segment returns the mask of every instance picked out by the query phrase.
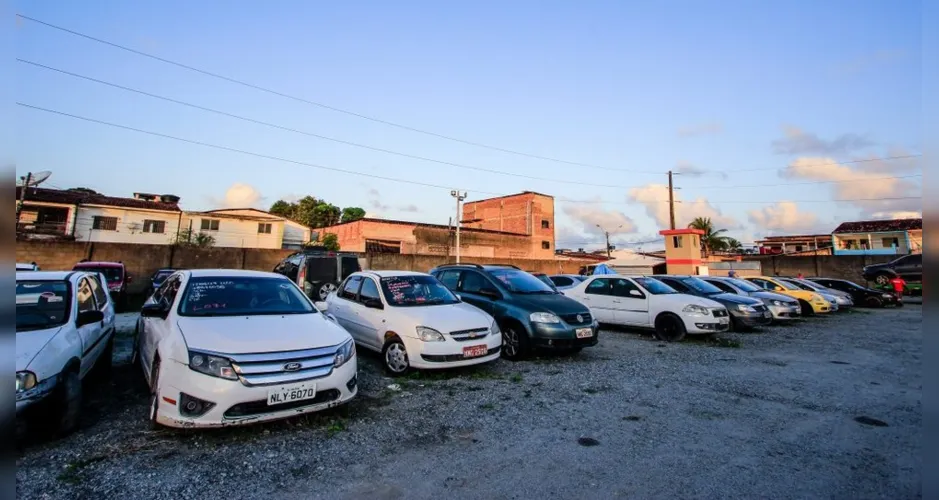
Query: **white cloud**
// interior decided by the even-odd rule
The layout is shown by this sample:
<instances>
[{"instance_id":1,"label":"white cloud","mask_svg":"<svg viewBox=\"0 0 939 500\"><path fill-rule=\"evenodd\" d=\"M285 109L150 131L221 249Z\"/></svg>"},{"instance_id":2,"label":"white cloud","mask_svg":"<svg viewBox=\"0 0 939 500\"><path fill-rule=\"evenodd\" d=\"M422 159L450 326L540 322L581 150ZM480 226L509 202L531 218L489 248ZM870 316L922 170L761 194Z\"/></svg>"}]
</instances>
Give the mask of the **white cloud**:
<instances>
[{"instance_id":1,"label":"white cloud","mask_svg":"<svg viewBox=\"0 0 939 500\"><path fill-rule=\"evenodd\" d=\"M702 123L690 125L679 128L678 133L679 137L687 138L705 135L719 134L719 133L723 132L723 125L718 122L705 122L707 123Z\"/></svg>"},{"instance_id":2,"label":"white cloud","mask_svg":"<svg viewBox=\"0 0 939 500\"><path fill-rule=\"evenodd\" d=\"M633 220L622 212L615 210L606 210L602 208L585 204L563 204L562 212L574 222L574 227L559 225L556 232L556 243L559 248L579 248L599 246L604 248L605 244L604 231L610 231L611 244L623 240L623 235L636 232L636 226Z\"/></svg>"},{"instance_id":3,"label":"white cloud","mask_svg":"<svg viewBox=\"0 0 939 500\"><path fill-rule=\"evenodd\" d=\"M675 218L677 227L685 227L696 217L710 217L716 229L737 229L742 226L737 220L730 216L725 215L704 198L700 198L690 201L683 201L676 190L675 195ZM659 184L650 184L645 186L630 189L628 197L629 201L644 205L649 216L654 219L660 228L669 228L668 186Z\"/></svg>"},{"instance_id":4,"label":"white cloud","mask_svg":"<svg viewBox=\"0 0 939 500\"><path fill-rule=\"evenodd\" d=\"M772 145L774 150L777 154L792 155L814 154L823 155L832 155L845 154L864 149L876 144L865 136L853 133L843 134L832 140L826 140L813 133L807 132L797 127L788 125L783 127L784 137L773 141Z\"/></svg>"},{"instance_id":5,"label":"white cloud","mask_svg":"<svg viewBox=\"0 0 939 500\"><path fill-rule=\"evenodd\" d=\"M843 76L854 75L874 68L878 66L897 62L902 60L907 56L906 52L899 50L879 50L870 54L866 54L855 59L835 66L834 69L836 74Z\"/></svg>"},{"instance_id":6,"label":"white cloud","mask_svg":"<svg viewBox=\"0 0 939 500\"><path fill-rule=\"evenodd\" d=\"M922 211L898 211L896 212L876 212L871 214L870 217L873 219L881 219L885 220L894 219L909 219L922 218Z\"/></svg>"},{"instance_id":7,"label":"white cloud","mask_svg":"<svg viewBox=\"0 0 939 500\"><path fill-rule=\"evenodd\" d=\"M221 206L225 208L257 208L260 203L264 198L259 191L250 185L241 183L234 183L226 192L224 196L221 200L212 198L213 203Z\"/></svg>"},{"instance_id":8,"label":"white cloud","mask_svg":"<svg viewBox=\"0 0 939 500\"><path fill-rule=\"evenodd\" d=\"M898 212L921 211L922 204L920 190L916 183L903 179L890 177L888 172L866 169L855 165L838 165L834 159L825 157L803 157L797 159L781 172L782 177L816 180L821 181L831 181L830 188L835 199L848 200L857 200L846 202L862 209L865 216L878 212ZM911 199L897 199L895 198L915 197Z\"/></svg>"},{"instance_id":9,"label":"white cloud","mask_svg":"<svg viewBox=\"0 0 939 500\"><path fill-rule=\"evenodd\" d=\"M759 229L773 233L785 233L814 232L819 225L818 218L815 214L800 211L795 202L782 201L760 209L756 209L748 211L748 217L751 223Z\"/></svg>"}]
</instances>

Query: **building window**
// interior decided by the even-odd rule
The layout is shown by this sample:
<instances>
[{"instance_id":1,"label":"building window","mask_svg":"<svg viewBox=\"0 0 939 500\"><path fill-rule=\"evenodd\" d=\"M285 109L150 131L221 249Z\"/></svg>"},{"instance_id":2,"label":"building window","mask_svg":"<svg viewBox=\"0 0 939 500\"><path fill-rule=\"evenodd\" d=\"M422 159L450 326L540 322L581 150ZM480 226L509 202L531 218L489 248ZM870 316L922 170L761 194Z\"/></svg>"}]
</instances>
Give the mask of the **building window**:
<instances>
[{"instance_id":1,"label":"building window","mask_svg":"<svg viewBox=\"0 0 939 500\"><path fill-rule=\"evenodd\" d=\"M149 220L144 220L143 227L143 233L156 233L160 234L165 233L165 221Z\"/></svg>"},{"instance_id":2,"label":"building window","mask_svg":"<svg viewBox=\"0 0 939 500\"><path fill-rule=\"evenodd\" d=\"M272 232L272 224L270 223L259 223L258 226L258 233L261 234L271 234Z\"/></svg>"},{"instance_id":3,"label":"building window","mask_svg":"<svg viewBox=\"0 0 939 500\"><path fill-rule=\"evenodd\" d=\"M542 229L550 229L550 222L547 220L543 220L542 219L541 224Z\"/></svg>"},{"instance_id":4,"label":"building window","mask_svg":"<svg viewBox=\"0 0 939 500\"><path fill-rule=\"evenodd\" d=\"M549 241L542 241L542 249L549 250L551 247L551 245Z\"/></svg>"},{"instance_id":5,"label":"building window","mask_svg":"<svg viewBox=\"0 0 939 500\"><path fill-rule=\"evenodd\" d=\"M117 231L117 223L118 219L115 217L97 216L93 216L93 229L96 230Z\"/></svg>"},{"instance_id":6,"label":"building window","mask_svg":"<svg viewBox=\"0 0 939 500\"><path fill-rule=\"evenodd\" d=\"M798 252L802 252L803 250L803 246L801 245L796 245L795 247L795 251Z\"/></svg>"},{"instance_id":7,"label":"building window","mask_svg":"<svg viewBox=\"0 0 939 500\"><path fill-rule=\"evenodd\" d=\"M676 248L682 248L682 240L681 236L673 236L673 247Z\"/></svg>"},{"instance_id":8,"label":"building window","mask_svg":"<svg viewBox=\"0 0 939 500\"><path fill-rule=\"evenodd\" d=\"M890 248L895 247L899 248L899 239L897 238L883 238L882 241L883 248Z\"/></svg>"},{"instance_id":9,"label":"building window","mask_svg":"<svg viewBox=\"0 0 939 500\"><path fill-rule=\"evenodd\" d=\"M219 220L215 219L201 219L201 231L219 231Z\"/></svg>"}]
</instances>

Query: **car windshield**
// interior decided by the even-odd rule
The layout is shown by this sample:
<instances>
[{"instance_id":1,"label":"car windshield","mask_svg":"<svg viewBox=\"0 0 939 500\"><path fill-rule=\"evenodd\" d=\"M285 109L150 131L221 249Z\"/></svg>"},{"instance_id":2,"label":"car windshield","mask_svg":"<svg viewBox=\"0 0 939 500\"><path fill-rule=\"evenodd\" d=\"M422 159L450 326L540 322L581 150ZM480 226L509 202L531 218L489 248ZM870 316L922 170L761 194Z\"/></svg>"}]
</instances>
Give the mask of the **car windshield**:
<instances>
[{"instance_id":1,"label":"car windshield","mask_svg":"<svg viewBox=\"0 0 939 500\"><path fill-rule=\"evenodd\" d=\"M776 282L777 283L782 287L788 290L797 291L802 290L801 288L796 286L796 285L789 283L784 280L780 279L777 279Z\"/></svg>"},{"instance_id":2,"label":"car windshield","mask_svg":"<svg viewBox=\"0 0 939 500\"><path fill-rule=\"evenodd\" d=\"M43 329L57 326L65 323L69 317L70 293L69 284L65 281L24 281L16 281L16 332Z\"/></svg>"},{"instance_id":3,"label":"car windshield","mask_svg":"<svg viewBox=\"0 0 939 500\"><path fill-rule=\"evenodd\" d=\"M433 276L411 275L407 276L396 276L384 277L380 280L383 293L389 305L396 307L410 307L454 304L459 302L454 294Z\"/></svg>"},{"instance_id":4,"label":"car windshield","mask_svg":"<svg viewBox=\"0 0 939 500\"><path fill-rule=\"evenodd\" d=\"M652 278L638 277L640 278L633 278L635 282L642 286L645 290L654 295L673 294L679 293L674 289L662 282Z\"/></svg>"},{"instance_id":5,"label":"car windshield","mask_svg":"<svg viewBox=\"0 0 939 500\"><path fill-rule=\"evenodd\" d=\"M104 275L109 283L120 283L123 278L123 270L121 267L101 266L76 266L72 269L91 272L99 272Z\"/></svg>"},{"instance_id":6,"label":"car windshield","mask_svg":"<svg viewBox=\"0 0 939 500\"><path fill-rule=\"evenodd\" d=\"M553 288L538 278L529 273L516 269L489 269L490 275L500 281L510 292L524 294L536 294L540 293L551 294L557 293Z\"/></svg>"},{"instance_id":7,"label":"car windshield","mask_svg":"<svg viewBox=\"0 0 939 500\"><path fill-rule=\"evenodd\" d=\"M707 295L714 295L724 293L724 292L715 286L700 279L695 277L687 277L678 279L681 283L698 292Z\"/></svg>"},{"instance_id":8,"label":"car windshield","mask_svg":"<svg viewBox=\"0 0 939 500\"><path fill-rule=\"evenodd\" d=\"M817 291L818 288L797 280L778 280L784 283L793 285L799 289L810 291Z\"/></svg>"},{"instance_id":9,"label":"car windshield","mask_svg":"<svg viewBox=\"0 0 939 500\"><path fill-rule=\"evenodd\" d=\"M728 278L727 281L736 287L745 292L750 293L754 292L763 291L763 289L747 281L735 278Z\"/></svg>"},{"instance_id":10,"label":"car windshield","mask_svg":"<svg viewBox=\"0 0 939 500\"><path fill-rule=\"evenodd\" d=\"M546 274L538 274L534 275L536 277L541 281L546 284L550 287L554 288L555 286L554 284Z\"/></svg>"},{"instance_id":11,"label":"car windshield","mask_svg":"<svg viewBox=\"0 0 939 500\"><path fill-rule=\"evenodd\" d=\"M307 314L316 313L316 310L297 287L285 278L231 276L197 277L189 280L179 308L179 314L185 316L213 316Z\"/></svg>"}]
</instances>

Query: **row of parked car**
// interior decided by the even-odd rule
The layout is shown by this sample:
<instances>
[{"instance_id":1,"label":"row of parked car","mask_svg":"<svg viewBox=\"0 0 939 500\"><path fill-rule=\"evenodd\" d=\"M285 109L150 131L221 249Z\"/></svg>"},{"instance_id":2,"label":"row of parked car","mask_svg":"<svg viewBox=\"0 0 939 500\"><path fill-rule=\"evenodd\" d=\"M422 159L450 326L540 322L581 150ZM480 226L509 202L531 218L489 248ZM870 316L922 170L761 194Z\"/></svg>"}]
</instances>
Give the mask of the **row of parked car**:
<instances>
[{"instance_id":1,"label":"row of parked car","mask_svg":"<svg viewBox=\"0 0 939 500\"><path fill-rule=\"evenodd\" d=\"M825 314L835 309L842 294L815 281L773 277L739 279L691 276L553 276L545 280L511 265L456 264L440 266L427 273L364 270L336 255L300 252L287 258L270 273L238 270L166 270L144 304L135 326L132 361L139 365L150 390L148 417L152 424L176 427L216 427L271 420L345 404L358 393L357 346L378 353L388 374L399 377L415 369L442 369L493 362L501 357L522 360L538 348L574 352L597 344L601 322L650 329L663 341L679 341L687 334L706 334L796 319L807 314ZM114 303L102 273L91 268L62 272L28 271L17 272L17 346L16 409L25 421L49 424L63 433L76 428L81 407L81 381L89 374L110 367L114 340ZM882 293L881 304L891 299Z\"/></svg>"}]
</instances>

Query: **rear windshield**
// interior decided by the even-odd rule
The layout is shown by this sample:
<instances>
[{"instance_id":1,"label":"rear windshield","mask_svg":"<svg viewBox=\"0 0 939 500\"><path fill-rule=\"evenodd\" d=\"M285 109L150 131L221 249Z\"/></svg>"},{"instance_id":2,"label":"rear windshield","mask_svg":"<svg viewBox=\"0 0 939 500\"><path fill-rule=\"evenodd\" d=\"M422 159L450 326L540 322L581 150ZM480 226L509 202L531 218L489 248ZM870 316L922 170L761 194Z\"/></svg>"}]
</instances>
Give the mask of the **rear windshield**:
<instances>
[{"instance_id":1,"label":"rear windshield","mask_svg":"<svg viewBox=\"0 0 939 500\"><path fill-rule=\"evenodd\" d=\"M123 270L121 267L99 266L75 266L73 270L87 271L92 272L98 272L103 273L109 283L119 283L123 281Z\"/></svg>"},{"instance_id":2,"label":"rear windshield","mask_svg":"<svg viewBox=\"0 0 939 500\"><path fill-rule=\"evenodd\" d=\"M719 288L699 278L693 277L686 277L678 279L681 283L698 292L707 295L714 295L723 293Z\"/></svg>"},{"instance_id":3,"label":"rear windshield","mask_svg":"<svg viewBox=\"0 0 939 500\"><path fill-rule=\"evenodd\" d=\"M755 292L764 291L763 289L747 281L741 279L733 278L728 278L727 281L731 283L741 290L748 293Z\"/></svg>"},{"instance_id":4,"label":"rear windshield","mask_svg":"<svg viewBox=\"0 0 939 500\"><path fill-rule=\"evenodd\" d=\"M402 307L413 306L424 306L450 304L454 304L459 301L451 291L433 276L396 276L381 278L381 288L389 305Z\"/></svg>"},{"instance_id":5,"label":"rear windshield","mask_svg":"<svg viewBox=\"0 0 939 500\"><path fill-rule=\"evenodd\" d=\"M284 278L250 277L204 277L191 279L187 285L178 313L184 316L214 316L308 314L315 313L315 309L299 289L291 282ZM277 332L265 332L273 334Z\"/></svg>"},{"instance_id":6,"label":"rear windshield","mask_svg":"<svg viewBox=\"0 0 939 500\"><path fill-rule=\"evenodd\" d=\"M23 331L44 329L64 324L69 317L70 293L69 284L65 281L24 281L16 281L16 331Z\"/></svg>"}]
</instances>

